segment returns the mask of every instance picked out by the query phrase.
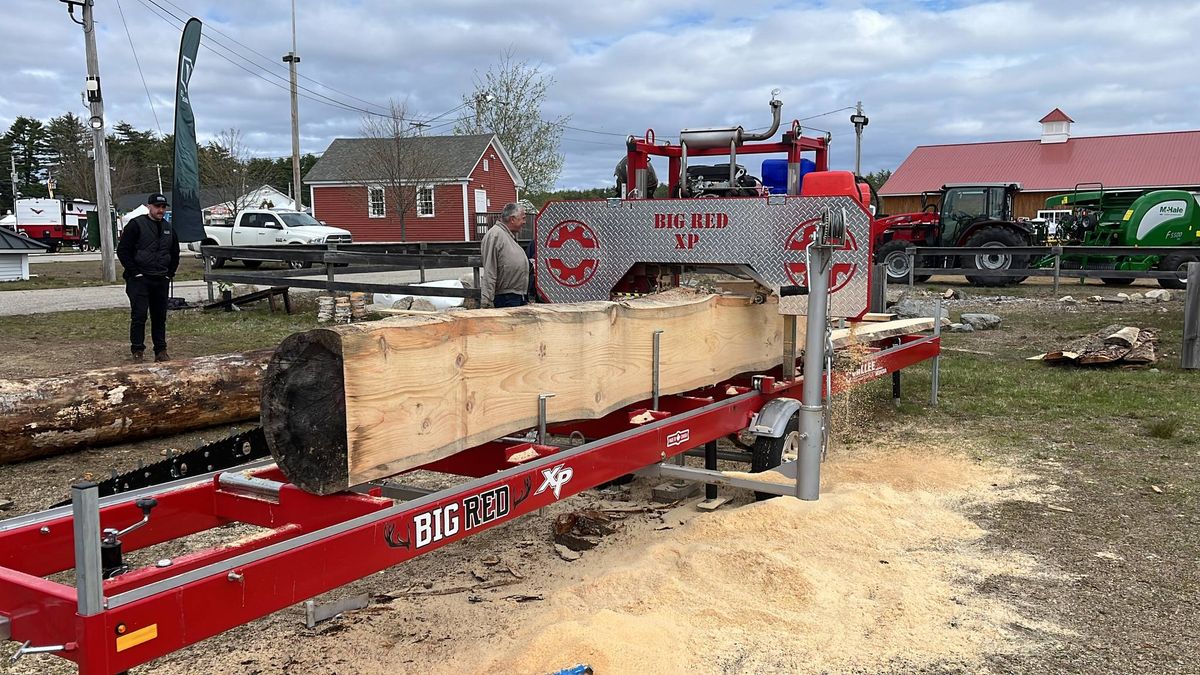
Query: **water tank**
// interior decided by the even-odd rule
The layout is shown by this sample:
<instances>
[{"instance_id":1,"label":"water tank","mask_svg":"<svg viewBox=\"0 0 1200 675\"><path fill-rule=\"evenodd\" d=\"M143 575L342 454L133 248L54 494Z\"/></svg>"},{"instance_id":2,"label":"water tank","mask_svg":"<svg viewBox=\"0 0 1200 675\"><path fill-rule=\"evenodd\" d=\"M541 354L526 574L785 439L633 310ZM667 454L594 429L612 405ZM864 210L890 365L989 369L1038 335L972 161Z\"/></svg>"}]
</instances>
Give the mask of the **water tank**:
<instances>
[{"instance_id":1,"label":"water tank","mask_svg":"<svg viewBox=\"0 0 1200 675\"><path fill-rule=\"evenodd\" d=\"M771 194L787 194L787 182L788 164L786 159L767 159L762 162L761 171L763 184L768 187ZM816 170L815 163L811 160L801 158L800 163L800 177L801 185L806 174Z\"/></svg>"}]
</instances>

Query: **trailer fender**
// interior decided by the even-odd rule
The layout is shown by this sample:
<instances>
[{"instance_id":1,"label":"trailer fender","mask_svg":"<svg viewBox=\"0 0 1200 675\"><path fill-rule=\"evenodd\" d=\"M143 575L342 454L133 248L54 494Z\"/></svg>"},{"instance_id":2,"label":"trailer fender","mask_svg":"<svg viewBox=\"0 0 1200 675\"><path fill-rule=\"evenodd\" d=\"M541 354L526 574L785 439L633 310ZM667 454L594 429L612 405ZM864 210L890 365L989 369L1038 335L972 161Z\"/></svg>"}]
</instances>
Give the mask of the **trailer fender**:
<instances>
[{"instance_id":1,"label":"trailer fender","mask_svg":"<svg viewBox=\"0 0 1200 675\"><path fill-rule=\"evenodd\" d=\"M754 416L747 430L750 434L760 437L781 438L784 434L789 421L799 410L802 402L792 398L780 397L771 400Z\"/></svg>"}]
</instances>

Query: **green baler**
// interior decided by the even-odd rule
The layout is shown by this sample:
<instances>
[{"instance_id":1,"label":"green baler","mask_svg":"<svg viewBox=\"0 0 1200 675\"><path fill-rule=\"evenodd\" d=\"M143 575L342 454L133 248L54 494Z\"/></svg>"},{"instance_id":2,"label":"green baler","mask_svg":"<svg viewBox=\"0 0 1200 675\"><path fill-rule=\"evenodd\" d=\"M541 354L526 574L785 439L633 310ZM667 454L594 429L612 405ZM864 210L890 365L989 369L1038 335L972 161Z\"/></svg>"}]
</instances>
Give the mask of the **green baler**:
<instances>
[{"instance_id":1,"label":"green baler","mask_svg":"<svg viewBox=\"0 0 1200 675\"><path fill-rule=\"evenodd\" d=\"M1054 196L1046 200L1046 208L1071 208L1073 217L1060 224L1056 233L1045 233L1049 243L1089 246L1152 247L1181 247L1181 251L1164 256L1112 256L1100 255L1063 257L1063 267L1123 270L1155 270L1172 271L1185 269L1188 263L1200 260L1200 195L1182 190L1106 190L1101 189ZM1159 279L1160 285L1167 288L1184 288L1184 282L1176 279ZM1114 285L1129 285L1134 279L1104 278L1103 282Z\"/></svg>"}]
</instances>

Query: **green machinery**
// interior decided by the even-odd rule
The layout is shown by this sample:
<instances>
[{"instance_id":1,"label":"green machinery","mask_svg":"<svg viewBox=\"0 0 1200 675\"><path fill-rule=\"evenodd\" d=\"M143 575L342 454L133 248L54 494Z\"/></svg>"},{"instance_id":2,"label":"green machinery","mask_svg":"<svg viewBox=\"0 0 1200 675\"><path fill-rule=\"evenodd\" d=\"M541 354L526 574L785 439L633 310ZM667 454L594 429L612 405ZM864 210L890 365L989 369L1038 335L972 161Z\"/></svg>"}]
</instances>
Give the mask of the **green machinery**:
<instances>
[{"instance_id":1,"label":"green machinery","mask_svg":"<svg viewBox=\"0 0 1200 675\"><path fill-rule=\"evenodd\" d=\"M1098 247L1181 247L1180 252L1166 255L1081 255L1063 256L1062 269L1106 269L1136 271L1156 270L1167 271L1186 270L1187 263L1200 261L1200 194L1181 190L1106 190L1099 184L1081 184L1072 193L1055 196L1046 200L1047 209L1071 209L1071 216L1062 219L1055 226L1041 225L1033 238L1052 244ZM1186 282L1176 279L1159 279L1160 285L1166 288L1184 289ZM1105 284L1128 285L1135 280L1126 278L1101 278ZM1094 185L1099 189L1080 190Z\"/></svg>"}]
</instances>

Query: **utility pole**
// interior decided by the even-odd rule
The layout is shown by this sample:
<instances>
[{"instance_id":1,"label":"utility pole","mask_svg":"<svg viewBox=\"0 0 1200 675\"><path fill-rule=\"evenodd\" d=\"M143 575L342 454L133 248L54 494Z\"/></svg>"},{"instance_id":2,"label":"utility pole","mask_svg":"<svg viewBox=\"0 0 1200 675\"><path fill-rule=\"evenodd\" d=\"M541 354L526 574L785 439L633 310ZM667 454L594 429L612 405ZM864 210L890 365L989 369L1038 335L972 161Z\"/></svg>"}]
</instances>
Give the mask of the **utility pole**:
<instances>
[{"instance_id":1,"label":"utility pole","mask_svg":"<svg viewBox=\"0 0 1200 675\"><path fill-rule=\"evenodd\" d=\"M300 200L301 184L300 165L299 128L298 118L297 65L300 59L296 52L296 37L295 0L292 0L291 6L292 12L292 50L281 59L289 64L290 82L291 110L292 138L292 182L295 187L294 208L299 211L302 207Z\"/></svg>"},{"instance_id":2,"label":"utility pole","mask_svg":"<svg viewBox=\"0 0 1200 675\"><path fill-rule=\"evenodd\" d=\"M18 176L15 161L15 148L10 146L11 174L11 180L13 200L13 207L14 221L13 228L14 232L20 232L19 227L19 210L17 207L17 202L20 197L18 182Z\"/></svg>"},{"instance_id":3,"label":"utility pole","mask_svg":"<svg viewBox=\"0 0 1200 675\"><path fill-rule=\"evenodd\" d=\"M158 182L158 189L159 193L163 193L163 188L161 171L162 165L156 163L155 167L157 172Z\"/></svg>"},{"instance_id":4,"label":"utility pole","mask_svg":"<svg viewBox=\"0 0 1200 675\"><path fill-rule=\"evenodd\" d=\"M112 233L112 213L109 160L106 146L104 112L97 53L93 9L94 0L59 0L67 4L70 18L83 27L85 39L87 74L85 92L91 115L88 123L93 135L98 218L103 280L107 283L115 283L117 279L115 264L115 249ZM82 6L82 21L75 19L74 12L76 4Z\"/></svg>"},{"instance_id":5,"label":"utility pole","mask_svg":"<svg viewBox=\"0 0 1200 675\"><path fill-rule=\"evenodd\" d=\"M861 176L861 152L862 132L864 127L868 125L869 119L863 113L862 106L862 102L858 100L855 114L851 115L850 120L855 127L856 135L855 164L855 176Z\"/></svg>"}]
</instances>

